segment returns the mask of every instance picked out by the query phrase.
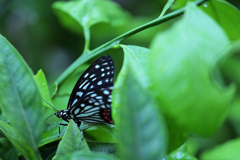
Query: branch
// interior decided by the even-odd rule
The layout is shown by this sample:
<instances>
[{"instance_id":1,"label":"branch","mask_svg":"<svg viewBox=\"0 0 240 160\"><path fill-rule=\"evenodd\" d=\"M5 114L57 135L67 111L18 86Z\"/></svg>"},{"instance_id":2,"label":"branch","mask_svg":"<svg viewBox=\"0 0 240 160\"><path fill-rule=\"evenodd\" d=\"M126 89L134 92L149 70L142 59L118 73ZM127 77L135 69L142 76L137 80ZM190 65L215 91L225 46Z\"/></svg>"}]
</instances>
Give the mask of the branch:
<instances>
[{"instance_id":1,"label":"branch","mask_svg":"<svg viewBox=\"0 0 240 160\"><path fill-rule=\"evenodd\" d=\"M56 82L59 85L70 75L82 64L84 63L93 57L111 48L115 45L117 45L123 40L131 36L148 28L150 28L163 23L170 20L175 18L178 17L184 13L185 7L170 13L162 17L159 17L149 22L131 30L111 40L95 49L91 51L87 51L87 52L83 54L70 65L59 77ZM210 0L198 0L195 2L198 6L206 2Z\"/></svg>"}]
</instances>

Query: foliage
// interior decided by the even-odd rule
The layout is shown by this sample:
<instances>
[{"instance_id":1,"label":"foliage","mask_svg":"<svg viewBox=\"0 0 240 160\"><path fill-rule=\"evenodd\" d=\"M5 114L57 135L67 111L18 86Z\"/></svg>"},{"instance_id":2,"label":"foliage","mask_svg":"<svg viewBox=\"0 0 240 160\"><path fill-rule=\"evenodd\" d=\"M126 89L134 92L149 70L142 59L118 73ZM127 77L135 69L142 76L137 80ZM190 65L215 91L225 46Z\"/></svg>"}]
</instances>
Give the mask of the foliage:
<instances>
[{"instance_id":1,"label":"foliage","mask_svg":"<svg viewBox=\"0 0 240 160\"><path fill-rule=\"evenodd\" d=\"M240 109L239 91L240 80L239 76L240 26L240 14L239 10L226 1L214 0L199 0L195 2L179 1L177 3L172 0L168 1L159 17L147 23L142 23L133 17L116 3L109 0L77 0L53 2L52 8L62 25L76 35L83 35L85 41L82 54L53 82L46 80L45 71L40 69L35 76L23 58L7 39L0 35L0 149L0 159L17 159L21 157L27 159L144 159L180 160L185 159L233 159L240 156L237 150L240 146L239 139ZM68 99L72 89L79 77L88 66L87 61L102 54L108 54L110 48L116 67L115 82L112 103L112 116L116 125L94 124L85 124L81 125L84 135L84 140L75 123L71 120L67 127L61 126L61 134L58 139L58 127L63 121L54 116L47 118L56 112L49 104L58 110L66 109ZM118 37L111 40L91 50L90 45L94 44L94 39L104 39L113 35ZM138 45L125 45L121 42L126 39L127 44L142 42L150 43L149 47ZM119 59L118 52L123 48L124 58L123 62ZM136 24L136 28L130 30L129 26ZM128 32L118 36L123 29ZM90 32L93 38L90 42ZM49 103L43 102L41 97Z\"/></svg>"}]
</instances>

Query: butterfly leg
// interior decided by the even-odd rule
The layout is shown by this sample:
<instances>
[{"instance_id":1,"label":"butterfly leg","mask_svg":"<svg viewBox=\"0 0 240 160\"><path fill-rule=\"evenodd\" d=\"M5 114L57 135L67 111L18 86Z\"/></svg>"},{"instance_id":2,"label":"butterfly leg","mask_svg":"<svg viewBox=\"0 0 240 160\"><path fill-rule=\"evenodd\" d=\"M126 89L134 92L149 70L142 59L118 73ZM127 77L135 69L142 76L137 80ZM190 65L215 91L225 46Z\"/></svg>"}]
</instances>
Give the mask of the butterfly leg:
<instances>
[{"instance_id":1,"label":"butterfly leg","mask_svg":"<svg viewBox=\"0 0 240 160\"><path fill-rule=\"evenodd\" d=\"M68 124L59 123L59 134L57 138L59 138L61 133L60 130L60 126L62 125L63 126L67 126Z\"/></svg>"},{"instance_id":2,"label":"butterfly leg","mask_svg":"<svg viewBox=\"0 0 240 160\"><path fill-rule=\"evenodd\" d=\"M81 129L80 128L81 122L77 122L76 125L77 123L78 128L82 134L82 141L84 139L84 135Z\"/></svg>"}]
</instances>

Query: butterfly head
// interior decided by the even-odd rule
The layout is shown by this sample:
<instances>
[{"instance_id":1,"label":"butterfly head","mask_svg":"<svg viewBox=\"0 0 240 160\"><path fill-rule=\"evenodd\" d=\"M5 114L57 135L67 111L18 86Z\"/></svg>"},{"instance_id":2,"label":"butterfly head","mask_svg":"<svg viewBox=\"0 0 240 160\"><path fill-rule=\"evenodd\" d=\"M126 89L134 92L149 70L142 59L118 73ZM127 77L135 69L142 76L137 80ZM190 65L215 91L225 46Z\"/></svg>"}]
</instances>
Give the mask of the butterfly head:
<instances>
[{"instance_id":1,"label":"butterfly head","mask_svg":"<svg viewBox=\"0 0 240 160\"><path fill-rule=\"evenodd\" d=\"M69 113L68 115L67 110L60 110L56 112L55 115L59 118L61 118L66 121L70 121L68 120L71 119L71 117L69 117Z\"/></svg>"}]
</instances>

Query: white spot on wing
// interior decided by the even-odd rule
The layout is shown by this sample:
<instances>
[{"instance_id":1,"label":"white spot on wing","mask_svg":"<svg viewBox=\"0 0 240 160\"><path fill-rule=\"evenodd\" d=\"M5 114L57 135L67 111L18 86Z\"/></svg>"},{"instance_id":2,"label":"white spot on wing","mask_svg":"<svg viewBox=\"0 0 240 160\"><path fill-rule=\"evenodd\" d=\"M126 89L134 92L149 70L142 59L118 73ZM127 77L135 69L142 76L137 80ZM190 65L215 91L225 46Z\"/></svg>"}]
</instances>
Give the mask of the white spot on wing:
<instances>
[{"instance_id":1,"label":"white spot on wing","mask_svg":"<svg viewBox=\"0 0 240 160\"><path fill-rule=\"evenodd\" d=\"M93 101L91 100L89 100L89 103L93 103Z\"/></svg>"},{"instance_id":2,"label":"white spot on wing","mask_svg":"<svg viewBox=\"0 0 240 160\"><path fill-rule=\"evenodd\" d=\"M89 109L93 106L86 106L84 109L84 111Z\"/></svg>"},{"instance_id":3,"label":"white spot on wing","mask_svg":"<svg viewBox=\"0 0 240 160\"><path fill-rule=\"evenodd\" d=\"M76 93L80 98L82 96L83 92L78 92Z\"/></svg>"},{"instance_id":4,"label":"white spot on wing","mask_svg":"<svg viewBox=\"0 0 240 160\"><path fill-rule=\"evenodd\" d=\"M104 72L104 68L102 68L101 71Z\"/></svg>"},{"instance_id":5,"label":"white spot on wing","mask_svg":"<svg viewBox=\"0 0 240 160\"><path fill-rule=\"evenodd\" d=\"M89 77L91 78L95 76L95 74L93 74Z\"/></svg>"},{"instance_id":6,"label":"white spot on wing","mask_svg":"<svg viewBox=\"0 0 240 160\"><path fill-rule=\"evenodd\" d=\"M102 92L106 95L110 94L111 93L107 90L105 90Z\"/></svg>"},{"instance_id":7,"label":"white spot on wing","mask_svg":"<svg viewBox=\"0 0 240 160\"><path fill-rule=\"evenodd\" d=\"M97 70L100 66L99 65L95 65L95 67Z\"/></svg>"},{"instance_id":8,"label":"white spot on wing","mask_svg":"<svg viewBox=\"0 0 240 160\"><path fill-rule=\"evenodd\" d=\"M88 85L90 84L90 82L84 86L83 89L86 90Z\"/></svg>"},{"instance_id":9,"label":"white spot on wing","mask_svg":"<svg viewBox=\"0 0 240 160\"><path fill-rule=\"evenodd\" d=\"M98 102L102 104L104 104L102 99L99 99Z\"/></svg>"},{"instance_id":10,"label":"white spot on wing","mask_svg":"<svg viewBox=\"0 0 240 160\"><path fill-rule=\"evenodd\" d=\"M94 77L96 78L92 79L92 81L94 81L98 78Z\"/></svg>"},{"instance_id":11,"label":"white spot on wing","mask_svg":"<svg viewBox=\"0 0 240 160\"><path fill-rule=\"evenodd\" d=\"M84 120L84 122L89 123L95 123L99 121L89 120ZM99 120L103 121L100 119L99 119Z\"/></svg>"},{"instance_id":12,"label":"white spot on wing","mask_svg":"<svg viewBox=\"0 0 240 160\"><path fill-rule=\"evenodd\" d=\"M97 96L97 94L95 93L90 96L93 97Z\"/></svg>"},{"instance_id":13,"label":"white spot on wing","mask_svg":"<svg viewBox=\"0 0 240 160\"><path fill-rule=\"evenodd\" d=\"M75 99L72 104L72 107L77 101L77 99Z\"/></svg>"},{"instance_id":14,"label":"white spot on wing","mask_svg":"<svg viewBox=\"0 0 240 160\"><path fill-rule=\"evenodd\" d=\"M101 65L108 65L108 63L106 62Z\"/></svg>"},{"instance_id":15,"label":"white spot on wing","mask_svg":"<svg viewBox=\"0 0 240 160\"><path fill-rule=\"evenodd\" d=\"M96 84L98 85L102 85L102 81L100 81Z\"/></svg>"},{"instance_id":16,"label":"white spot on wing","mask_svg":"<svg viewBox=\"0 0 240 160\"><path fill-rule=\"evenodd\" d=\"M92 115L92 113L83 113L85 114L80 114L76 115L77 118L86 117L88 117Z\"/></svg>"},{"instance_id":17,"label":"white spot on wing","mask_svg":"<svg viewBox=\"0 0 240 160\"><path fill-rule=\"evenodd\" d=\"M85 80L79 87L80 88L82 88L83 85L85 85L85 83L89 80Z\"/></svg>"},{"instance_id":18,"label":"white spot on wing","mask_svg":"<svg viewBox=\"0 0 240 160\"><path fill-rule=\"evenodd\" d=\"M95 91L89 91L91 92L87 92L85 96L90 94L94 92ZM89 87L92 88L92 87L93 86Z\"/></svg>"},{"instance_id":19,"label":"white spot on wing","mask_svg":"<svg viewBox=\"0 0 240 160\"><path fill-rule=\"evenodd\" d=\"M101 105L101 108L106 108L106 106L105 105Z\"/></svg>"},{"instance_id":20,"label":"white spot on wing","mask_svg":"<svg viewBox=\"0 0 240 160\"><path fill-rule=\"evenodd\" d=\"M84 77L85 78L90 74L88 73L86 73Z\"/></svg>"},{"instance_id":21,"label":"white spot on wing","mask_svg":"<svg viewBox=\"0 0 240 160\"><path fill-rule=\"evenodd\" d=\"M91 109L86 112L93 112L99 110L99 107L95 107Z\"/></svg>"},{"instance_id":22,"label":"white spot on wing","mask_svg":"<svg viewBox=\"0 0 240 160\"><path fill-rule=\"evenodd\" d=\"M81 108L77 108L74 112L75 116L76 115L79 113L80 109Z\"/></svg>"},{"instance_id":23,"label":"white spot on wing","mask_svg":"<svg viewBox=\"0 0 240 160\"><path fill-rule=\"evenodd\" d=\"M102 99L104 97L100 96L97 96L96 99Z\"/></svg>"},{"instance_id":24,"label":"white spot on wing","mask_svg":"<svg viewBox=\"0 0 240 160\"><path fill-rule=\"evenodd\" d=\"M101 77L104 77L105 75L105 73L103 73L102 72Z\"/></svg>"}]
</instances>

